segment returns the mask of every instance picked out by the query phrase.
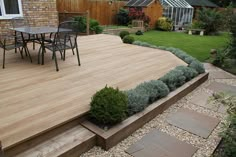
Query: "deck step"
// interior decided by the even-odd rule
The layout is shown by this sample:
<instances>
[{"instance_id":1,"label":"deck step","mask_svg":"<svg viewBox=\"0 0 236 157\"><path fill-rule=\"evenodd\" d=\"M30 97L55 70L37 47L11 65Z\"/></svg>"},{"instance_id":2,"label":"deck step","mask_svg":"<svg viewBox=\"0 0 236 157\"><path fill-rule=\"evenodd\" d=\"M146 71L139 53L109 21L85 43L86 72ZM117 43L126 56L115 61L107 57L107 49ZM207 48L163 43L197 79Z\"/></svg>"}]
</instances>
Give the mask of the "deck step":
<instances>
[{"instance_id":1,"label":"deck step","mask_svg":"<svg viewBox=\"0 0 236 157\"><path fill-rule=\"evenodd\" d=\"M23 151L18 154L13 155L12 157L77 157L81 154L87 151L95 145L95 134L91 132L85 128L80 125L77 125L57 135L37 144L33 146L29 149Z\"/></svg>"}]
</instances>

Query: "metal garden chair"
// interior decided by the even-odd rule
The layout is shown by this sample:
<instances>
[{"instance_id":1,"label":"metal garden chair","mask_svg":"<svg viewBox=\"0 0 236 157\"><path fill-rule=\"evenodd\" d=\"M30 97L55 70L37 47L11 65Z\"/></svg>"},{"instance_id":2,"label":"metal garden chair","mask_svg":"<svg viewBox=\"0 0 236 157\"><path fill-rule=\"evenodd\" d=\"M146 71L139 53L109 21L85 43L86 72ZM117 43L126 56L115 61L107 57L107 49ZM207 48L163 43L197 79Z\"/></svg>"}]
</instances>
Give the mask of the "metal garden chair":
<instances>
[{"instance_id":1,"label":"metal garden chair","mask_svg":"<svg viewBox=\"0 0 236 157\"><path fill-rule=\"evenodd\" d=\"M28 27L30 26L29 23L28 19L26 17L22 18L24 17L14 17L16 18L12 18L11 21L13 28ZM23 33L23 37L26 43L31 42L33 42L33 49L35 49L35 41L37 41L38 40L36 35L31 35ZM22 38L22 36L20 32L15 32L15 34L17 38L17 40L21 40Z\"/></svg>"},{"instance_id":2,"label":"metal garden chair","mask_svg":"<svg viewBox=\"0 0 236 157\"><path fill-rule=\"evenodd\" d=\"M23 42L16 39L16 36L2 35L0 37L0 48L4 49L3 50L3 63L2 67L4 70L5 66L5 55L6 51L12 50L16 49L15 50L19 49L22 59L23 57L23 49L24 49L26 54L28 55L26 56L29 56L31 63L32 61L32 60L29 52L27 47Z\"/></svg>"},{"instance_id":3,"label":"metal garden chair","mask_svg":"<svg viewBox=\"0 0 236 157\"><path fill-rule=\"evenodd\" d=\"M77 39L79 31L78 26L78 22L72 21L66 21L59 24L57 33L54 36L53 42L49 44L45 45L45 48L53 52L53 59L55 60L56 70L57 71L59 71L57 60L56 52L60 51L63 60L65 61L66 50L71 49L73 52L74 55L74 48L76 51L78 63L78 66L80 66L80 60L78 48Z\"/></svg>"}]
</instances>

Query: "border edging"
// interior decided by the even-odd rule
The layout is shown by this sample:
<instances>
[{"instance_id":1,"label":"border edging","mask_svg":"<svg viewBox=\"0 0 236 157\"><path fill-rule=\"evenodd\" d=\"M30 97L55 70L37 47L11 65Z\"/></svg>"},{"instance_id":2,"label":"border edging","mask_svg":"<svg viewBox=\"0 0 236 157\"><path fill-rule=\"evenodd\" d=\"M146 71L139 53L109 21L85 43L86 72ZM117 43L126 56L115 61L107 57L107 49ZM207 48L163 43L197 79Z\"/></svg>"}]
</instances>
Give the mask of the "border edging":
<instances>
[{"instance_id":1,"label":"border edging","mask_svg":"<svg viewBox=\"0 0 236 157\"><path fill-rule=\"evenodd\" d=\"M114 146L121 141L130 135L135 131L154 118L159 114L160 114L173 104L179 100L183 97L191 92L208 79L209 73L205 73L199 75L174 91L170 93L169 94L169 95L161 99L147 107L146 109L128 118L122 122L116 125L110 129L106 131L100 128L94 124L87 120L84 121L80 124L84 127L96 134L96 141L97 145L102 147L103 149L107 150Z\"/></svg>"}]
</instances>

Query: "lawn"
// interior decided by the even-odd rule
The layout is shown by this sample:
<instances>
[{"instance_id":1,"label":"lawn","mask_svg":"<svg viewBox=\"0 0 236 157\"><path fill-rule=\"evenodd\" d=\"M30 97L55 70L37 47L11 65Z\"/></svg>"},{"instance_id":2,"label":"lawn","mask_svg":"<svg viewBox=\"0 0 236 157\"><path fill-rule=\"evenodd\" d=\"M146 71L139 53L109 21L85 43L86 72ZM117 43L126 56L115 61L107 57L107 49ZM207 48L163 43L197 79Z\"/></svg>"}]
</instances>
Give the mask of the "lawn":
<instances>
[{"instance_id":1,"label":"lawn","mask_svg":"<svg viewBox=\"0 0 236 157\"><path fill-rule=\"evenodd\" d=\"M154 45L161 46L173 47L181 49L201 61L204 61L208 59L210 55L209 53L211 49L218 49L222 48L227 45L228 40L229 42L229 37L227 33L224 33L220 35L216 36L209 36L189 35L184 33L174 32L166 32L156 31L152 30L154 31L149 31L144 33L144 35L139 36L135 35L131 35L135 37L135 40L139 40L142 41L147 42Z\"/></svg>"}]
</instances>

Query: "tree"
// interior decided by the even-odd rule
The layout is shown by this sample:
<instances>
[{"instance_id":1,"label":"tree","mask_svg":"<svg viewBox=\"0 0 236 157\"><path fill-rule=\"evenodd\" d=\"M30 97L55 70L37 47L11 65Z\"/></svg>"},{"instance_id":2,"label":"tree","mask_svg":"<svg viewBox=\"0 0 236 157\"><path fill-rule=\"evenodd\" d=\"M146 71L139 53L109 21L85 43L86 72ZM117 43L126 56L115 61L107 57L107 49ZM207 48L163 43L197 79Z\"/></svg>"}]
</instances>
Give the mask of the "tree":
<instances>
[{"instance_id":1,"label":"tree","mask_svg":"<svg viewBox=\"0 0 236 157\"><path fill-rule=\"evenodd\" d=\"M236 59L236 14L233 14L232 18L231 16L230 24L230 28L231 36L230 47L229 54L231 58Z\"/></svg>"},{"instance_id":2,"label":"tree","mask_svg":"<svg viewBox=\"0 0 236 157\"><path fill-rule=\"evenodd\" d=\"M221 7L226 7L230 5L231 4L235 6L236 6L235 4L236 4L235 0L209 0L212 2L216 4Z\"/></svg>"},{"instance_id":3,"label":"tree","mask_svg":"<svg viewBox=\"0 0 236 157\"><path fill-rule=\"evenodd\" d=\"M197 19L199 23L200 28L205 29L205 33L209 35L215 34L219 30L221 25L222 25L222 15L219 11L211 9L203 8L199 10L198 11L198 15Z\"/></svg>"}]
</instances>

